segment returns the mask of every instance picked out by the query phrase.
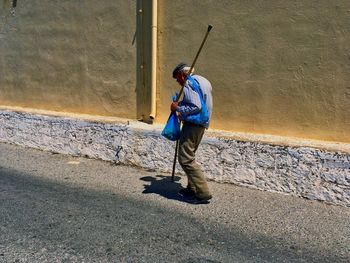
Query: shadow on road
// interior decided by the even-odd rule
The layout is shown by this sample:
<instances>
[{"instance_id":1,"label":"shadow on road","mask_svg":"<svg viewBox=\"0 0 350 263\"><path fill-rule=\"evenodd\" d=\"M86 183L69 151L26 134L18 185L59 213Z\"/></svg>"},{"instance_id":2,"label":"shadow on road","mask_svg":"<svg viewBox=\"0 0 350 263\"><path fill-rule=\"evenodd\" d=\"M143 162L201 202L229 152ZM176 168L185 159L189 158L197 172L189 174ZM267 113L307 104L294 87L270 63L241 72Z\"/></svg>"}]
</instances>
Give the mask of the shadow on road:
<instances>
[{"instance_id":1,"label":"shadow on road","mask_svg":"<svg viewBox=\"0 0 350 263\"><path fill-rule=\"evenodd\" d=\"M245 232L209 221L204 225L198 218L166 208L160 207L149 201L140 201L117 194L90 189L81 185L72 185L68 182L49 180L11 169L0 168L0 254L0 262L14 262L21 255L28 258L30 262L46 261L50 258L66 258L68 262L96 261L101 262L158 262L276 262L328 262L349 262L331 251L315 251L304 246L296 247L288 242L288 236L277 238L262 234ZM179 176L173 183L169 177L159 175L155 177L147 176L140 179L151 184L145 186L144 194L155 193L170 199L180 200L176 194L181 188ZM57 170L53 169L45 172L52 173ZM194 253L200 257L194 257Z\"/></svg>"},{"instance_id":2,"label":"shadow on road","mask_svg":"<svg viewBox=\"0 0 350 263\"><path fill-rule=\"evenodd\" d=\"M177 193L183 188L180 182L181 177L175 176L174 181L171 180L171 176L157 175L155 177L151 176L146 176L139 179L146 182L148 182L151 184L144 184L144 191L141 193L148 194L153 194L151 193L157 194L168 199L175 200L183 202L187 202L188 201Z\"/></svg>"}]
</instances>

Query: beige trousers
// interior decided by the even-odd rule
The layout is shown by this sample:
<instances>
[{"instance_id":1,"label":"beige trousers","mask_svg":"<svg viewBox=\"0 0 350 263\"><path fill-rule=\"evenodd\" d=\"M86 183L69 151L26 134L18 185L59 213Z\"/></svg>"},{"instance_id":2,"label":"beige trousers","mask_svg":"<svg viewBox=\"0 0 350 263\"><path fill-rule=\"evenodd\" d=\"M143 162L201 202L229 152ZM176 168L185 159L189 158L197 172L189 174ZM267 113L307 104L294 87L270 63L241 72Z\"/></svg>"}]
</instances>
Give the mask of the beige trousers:
<instances>
[{"instance_id":1,"label":"beige trousers","mask_svg":"<svg viewBox=\"0 0 350 263\"><path fill-rule=\"evenodd\" d=\"M197 197L202 198L206 198L211 196L206 180L203 173L198 165L195 160L195 154L201 141L204 134L205 128L201 126L185 122L183 125L179 142L179 149L178 158L179 162L186 174L188 179L188 183L187 187L195 191Z\"/></svg>"}]
</instances>

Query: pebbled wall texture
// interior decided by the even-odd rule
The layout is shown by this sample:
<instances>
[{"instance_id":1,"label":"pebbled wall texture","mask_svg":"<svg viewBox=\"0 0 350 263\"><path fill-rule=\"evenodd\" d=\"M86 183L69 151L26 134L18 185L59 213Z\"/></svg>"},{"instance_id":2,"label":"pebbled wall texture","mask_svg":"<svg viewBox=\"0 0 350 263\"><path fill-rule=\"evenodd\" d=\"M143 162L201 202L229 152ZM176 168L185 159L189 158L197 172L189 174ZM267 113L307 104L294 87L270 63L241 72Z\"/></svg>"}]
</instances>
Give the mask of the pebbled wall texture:
<instances>
[{"instance_id":1,"label":"pebbled wall texture","mask_svg":"<svg viewBox=\"0 0 350 263\"><path fill-rule=\"evenodd\" d=\"M336 151L341 147L336 144L328 144L328 150L304 146L302 140L297 147L291 140L288 145L280 146L286 143L276 137L275 143L262 142L272 139L265 136L260 138L215 131L208 131L197 153L197 160L202 166L208 179L222 183L231 183L252 188L283 193L350 207L350 145L342 144L342 151ZM162 126L152 125L121 119L101 122L97 119L85 119L81 117L55 116L29 113L7 110L0 110L0 142L10 143L52 152L100 159L113 162L116 164L131 165L154 171L167 173L171 172L175 144L163 138L160 134ZM182 172L181 168L178 164L177 171Z\"/></svg>"}]
</instances>

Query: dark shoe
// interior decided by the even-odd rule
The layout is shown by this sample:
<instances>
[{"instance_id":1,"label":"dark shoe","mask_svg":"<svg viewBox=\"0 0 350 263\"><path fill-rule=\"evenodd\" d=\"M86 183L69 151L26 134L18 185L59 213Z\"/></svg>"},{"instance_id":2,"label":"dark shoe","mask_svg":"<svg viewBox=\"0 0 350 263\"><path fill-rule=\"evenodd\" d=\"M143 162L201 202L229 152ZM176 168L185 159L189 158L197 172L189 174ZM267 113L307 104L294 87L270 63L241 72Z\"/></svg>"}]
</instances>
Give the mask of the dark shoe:
<instances>
[{"instance_id":1,"label":"dark shoe","mask_svg":"<svg viewBox=\"0 0 350 263\"><path fill-rule=\"evenodd\" d=\"M209 201L212 197L213 196L204 197L206 198L201 198L194 196L193 197L188 199L187 202L191 204L197 204L195 205L202 204L208 204L211 202Z\"/></svg>"},{"instance_id":2,"label":"dark shoe","mask_svg":"<svg viewBox=\"0 0 350 263\"><path fill-rule=\"evenodd\" d=\"M178 194L184 197L191 197L195 196L195 191L191 190L193 189L186 188L181 189L178 193L180 193Z\"/></svg>"}]
</instances>

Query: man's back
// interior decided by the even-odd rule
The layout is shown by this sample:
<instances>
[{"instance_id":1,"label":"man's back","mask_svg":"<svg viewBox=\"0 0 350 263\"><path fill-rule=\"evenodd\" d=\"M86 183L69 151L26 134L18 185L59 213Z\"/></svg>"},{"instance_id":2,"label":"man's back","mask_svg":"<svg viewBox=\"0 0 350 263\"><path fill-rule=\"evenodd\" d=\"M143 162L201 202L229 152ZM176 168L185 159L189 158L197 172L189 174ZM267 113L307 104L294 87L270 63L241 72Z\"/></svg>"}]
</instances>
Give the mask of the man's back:
<instances>
[{"instance_id":1,"label":"man's back","mask_svg":"<svg viewBox=\"0 0 350 263\"><path fill-rule=\"evenodd\" d=\"M205 78L199 75L193 75L192 77L198 82L202 91L206 105L208 110L209 116L209 123L211 119L213 105L212 92L212 86L210 82Z\"/></svg>"}]
</instances>

